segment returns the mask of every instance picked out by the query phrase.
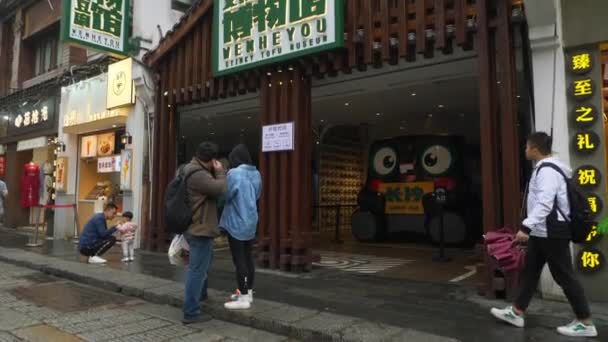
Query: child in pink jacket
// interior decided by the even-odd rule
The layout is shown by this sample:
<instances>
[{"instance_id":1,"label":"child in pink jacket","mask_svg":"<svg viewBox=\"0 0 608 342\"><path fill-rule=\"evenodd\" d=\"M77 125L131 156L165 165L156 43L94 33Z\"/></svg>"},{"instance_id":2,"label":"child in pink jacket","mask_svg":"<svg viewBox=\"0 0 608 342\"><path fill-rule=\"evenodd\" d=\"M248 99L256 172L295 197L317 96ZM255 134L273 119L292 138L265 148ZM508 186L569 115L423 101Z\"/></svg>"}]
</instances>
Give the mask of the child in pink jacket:
<instances>
[{"instance_id":1,"label":"child in pink jacket","mask_svg":"<svg viewBox=\"0 0 608 342\"><path fill-rule=\"evenodd\" d=\"M132 213L127 211L122 214L122 216L126 221L119 226L120 238L122 242L123 257L122 261L126 263L134 261L134 244L135 232L137 227L132 221L133 217Z\"/></svg>"}]
</instances>

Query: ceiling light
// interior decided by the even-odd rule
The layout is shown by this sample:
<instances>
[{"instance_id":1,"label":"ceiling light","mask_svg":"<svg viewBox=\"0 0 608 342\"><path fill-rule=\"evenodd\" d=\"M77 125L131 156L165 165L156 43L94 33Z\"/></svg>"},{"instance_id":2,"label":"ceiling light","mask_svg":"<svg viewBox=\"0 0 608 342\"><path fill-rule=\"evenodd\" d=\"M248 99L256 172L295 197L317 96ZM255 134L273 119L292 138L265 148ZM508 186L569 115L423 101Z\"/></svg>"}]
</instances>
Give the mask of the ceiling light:
<instances>
[{"instance_id":1,"label":"ceiling light","mask_svg":"<svg viewBox=\"0 0 608 342\"><path fill-rule=\"evenodd\" d=\"M168 96L169 92L167 91L165 91L164 94L164 96Z\"/></svg>"},{"instance_id":2,"label":"ceiling light","mask_svg":"<svg viewBox=\"0 0 608 342\"><path fill-rule=\"evenodd\" d=\"M521 95L517 95L518 100L520 97L521 99Z\"/></svg>"},{"instance_id":3,"label":"ceiling light","mask_svg":"<svg viewBox=\"0 0 608 342\"><path fill-rule=\"evenodd\" d=\"M434 114L431 113L427 114L427 116L428 118L432 118L434 116L432 115Z\"/></svg>"},{"instance_id":4,"label":"ceiling light","mask_svg":"<svg viewBox=\"0 0 608 342\"><path fill-rule=\"evenodd\" d=\"M320 122L323 123L326 121L322 119L321 118Z\"/></svg>"},{"instance_id":5,"label":"ceiling light","mask_svg":"<svg viewBox=\"0 0 608 342\"><path fill-rule=\"evenodd\" d=\"M412 91L411 96L416 96L417 95L414 91L413 93Z\"/></svg>"},{"instance_id":6,"label":"ceiling light","mask_svg":"<svg viewBox=\"0 0 608 342\"><path fill-rule=\"evenodd\" d=\"M343 105L348 106L350 105L349 102L344 102L346 103Z\"/></svg>"},{"instance_id":7,"label":"ceiling light","mask_svg":"<svg viewBox=\"0 0 608 342\"><path fill-rule=\"evenodd\" d=\"M247 119L251 119L253 117L249 116L248 115Z\"/></svg>"},{"instance_id":8,"label":"ceiling light","mask_svg":"<svg viewBox=\"0 0 608 342\"><path fill-rule=\"evenodd\" d=\"M116 128L118 126L116 125L112 125L112 128Z\"/></svg>"},{"instance_id":9,"label":"ceiling light","mask_svg":"<svg viewBox=\"0 0 608 342\"><path fill-rule=\"evenodd\" d=\"M271 76L273 74L271 72L267 72L267 76Z\"/></svg>"},{"instance_id":10,"label":"ceiling light","mask_svg":"<svg viewBox=\"0 0 608 342\"><path fill-rule=\"evenodd\" d=\"M215 135L215 133L213 132L211 132L210 135Z\"/></svg>"},{"instance_id":11,"label":"ceiling light","mask_svg":"<svg viewBox=\"0 0 608 342\"><path fill-rule=\"evenodd\" d=\"M403 130L406 128L402 126L398 129Z\"/></svg>"},{"instance_id":12,"label":"ceiling light","mask_svg":"<svg viewBox=\"0 0 608 342\"><path fill-rule=\"evenodd\" d=\"M441 104L440 105L439 103L438 108L444 108L445 106Z\"/></svg>"},{"instance_id":13,"label":"ceiling light","mask_svg":"<svg viewBox=\"0 0 608 342\"><path fill-rule=\"evenodd\" d=\"M382 114L378 112L377 111L376 116L380 116Z\"/></svg>"},{"instance_id":14,"label":"ceiling light","mask_svg":"<svg viewBox=\"0 0 608 342\"><path fill-rule=\"evenodd\" d=\"M2 118L7 121L9 120L9 116L6 115Z\"/></svg>"}]
</instances>

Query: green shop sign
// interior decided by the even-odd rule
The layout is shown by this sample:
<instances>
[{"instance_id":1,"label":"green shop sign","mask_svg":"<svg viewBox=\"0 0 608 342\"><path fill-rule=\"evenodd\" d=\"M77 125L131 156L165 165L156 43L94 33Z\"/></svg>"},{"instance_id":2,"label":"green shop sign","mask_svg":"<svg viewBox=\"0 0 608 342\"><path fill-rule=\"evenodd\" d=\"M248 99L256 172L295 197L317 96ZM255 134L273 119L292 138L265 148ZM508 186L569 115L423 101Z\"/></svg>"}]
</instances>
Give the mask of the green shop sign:
<instances>
[{"instance_id":1,"label":"green shop sign","mask_svg":"<svg viewBox=\"0 0 608 342\"><path fill-rule=\"evenodd\" d=\"M129 35L129 21L130 5L129 0L63 0L62 29L62 38L64 41L91 48L105 51L117 55L126 55Z\"/></svg>"},{"instance_id":2,"label":"green shop sign","mask_svg":"<svg viewBox=\"0 0 608 342\"><path fill-rule=\"evenodd\" d=\"M343 46L344 23L343 16L343 0L215 0L214 33L214 75L218 76L266 64L278 62Z\"/></svg>"}]
</instances>

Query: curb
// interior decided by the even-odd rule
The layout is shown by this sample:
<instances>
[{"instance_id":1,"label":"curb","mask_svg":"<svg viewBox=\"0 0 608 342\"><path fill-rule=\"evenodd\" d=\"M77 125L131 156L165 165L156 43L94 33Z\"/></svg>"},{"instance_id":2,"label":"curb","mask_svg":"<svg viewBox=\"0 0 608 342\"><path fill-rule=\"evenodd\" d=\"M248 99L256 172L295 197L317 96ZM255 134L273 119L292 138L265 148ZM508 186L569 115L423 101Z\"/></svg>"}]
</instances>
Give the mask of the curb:
<instances>
[{"instance_id":1,"label":"curb","mask_svg":"<svg viewBox=\"0 0 608 342\"><path fill-rule=\"evenodd\" d=\"M452 342L456 340L413 330L322 311L313 310L256 298L254 308L246 311L231 311L224 309L222 298L228 298L230 293L209 289L209 300L202 304L202 310L217 319L305 341L351 342L366 341L402 341L406 340L436 342ZM169 305L181 308L183 303L183 284L173 281L111 268L95 266L46 256L18 249L0 247L0 261L36 270L65 279L158 304Z\"/></svg>"}]
</instances>

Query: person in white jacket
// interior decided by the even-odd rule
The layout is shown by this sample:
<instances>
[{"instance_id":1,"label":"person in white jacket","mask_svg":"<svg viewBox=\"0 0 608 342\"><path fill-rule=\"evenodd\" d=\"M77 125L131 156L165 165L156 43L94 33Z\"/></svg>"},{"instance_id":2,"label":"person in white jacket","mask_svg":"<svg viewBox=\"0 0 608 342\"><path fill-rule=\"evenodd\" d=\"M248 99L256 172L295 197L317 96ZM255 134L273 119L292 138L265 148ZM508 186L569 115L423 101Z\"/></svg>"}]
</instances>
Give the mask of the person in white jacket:
<instances>
[{"instance_id":1,"label":"person in white jacket","mask_svg":"<svg viewBox=\"0 0 608 342\"><path fill-rule=\"evenodd\" d=\"M564 216L570 217L570 207L568 196L566 179L554 166L560 169L567 177L571 177L571 169L551 154L552 138L543 132L536 132L528 138L526 149L526 158L536 163L529 184L526 202L527 216L523 221L521 230L516 235L517 242L528 244L525 267L520 292L513 305L503 309L492 308L491 312L496 318L521 328L525 326L524 315L537 288L543 267L547 264L555 281L563 290L577 318L568 325L557 328L557 332L565 336L578 337L595 337L598 333L592 321L588 302L581 284L577 278L573 267L570 248L571 232Z\"/></svg>"}]
</instances>

